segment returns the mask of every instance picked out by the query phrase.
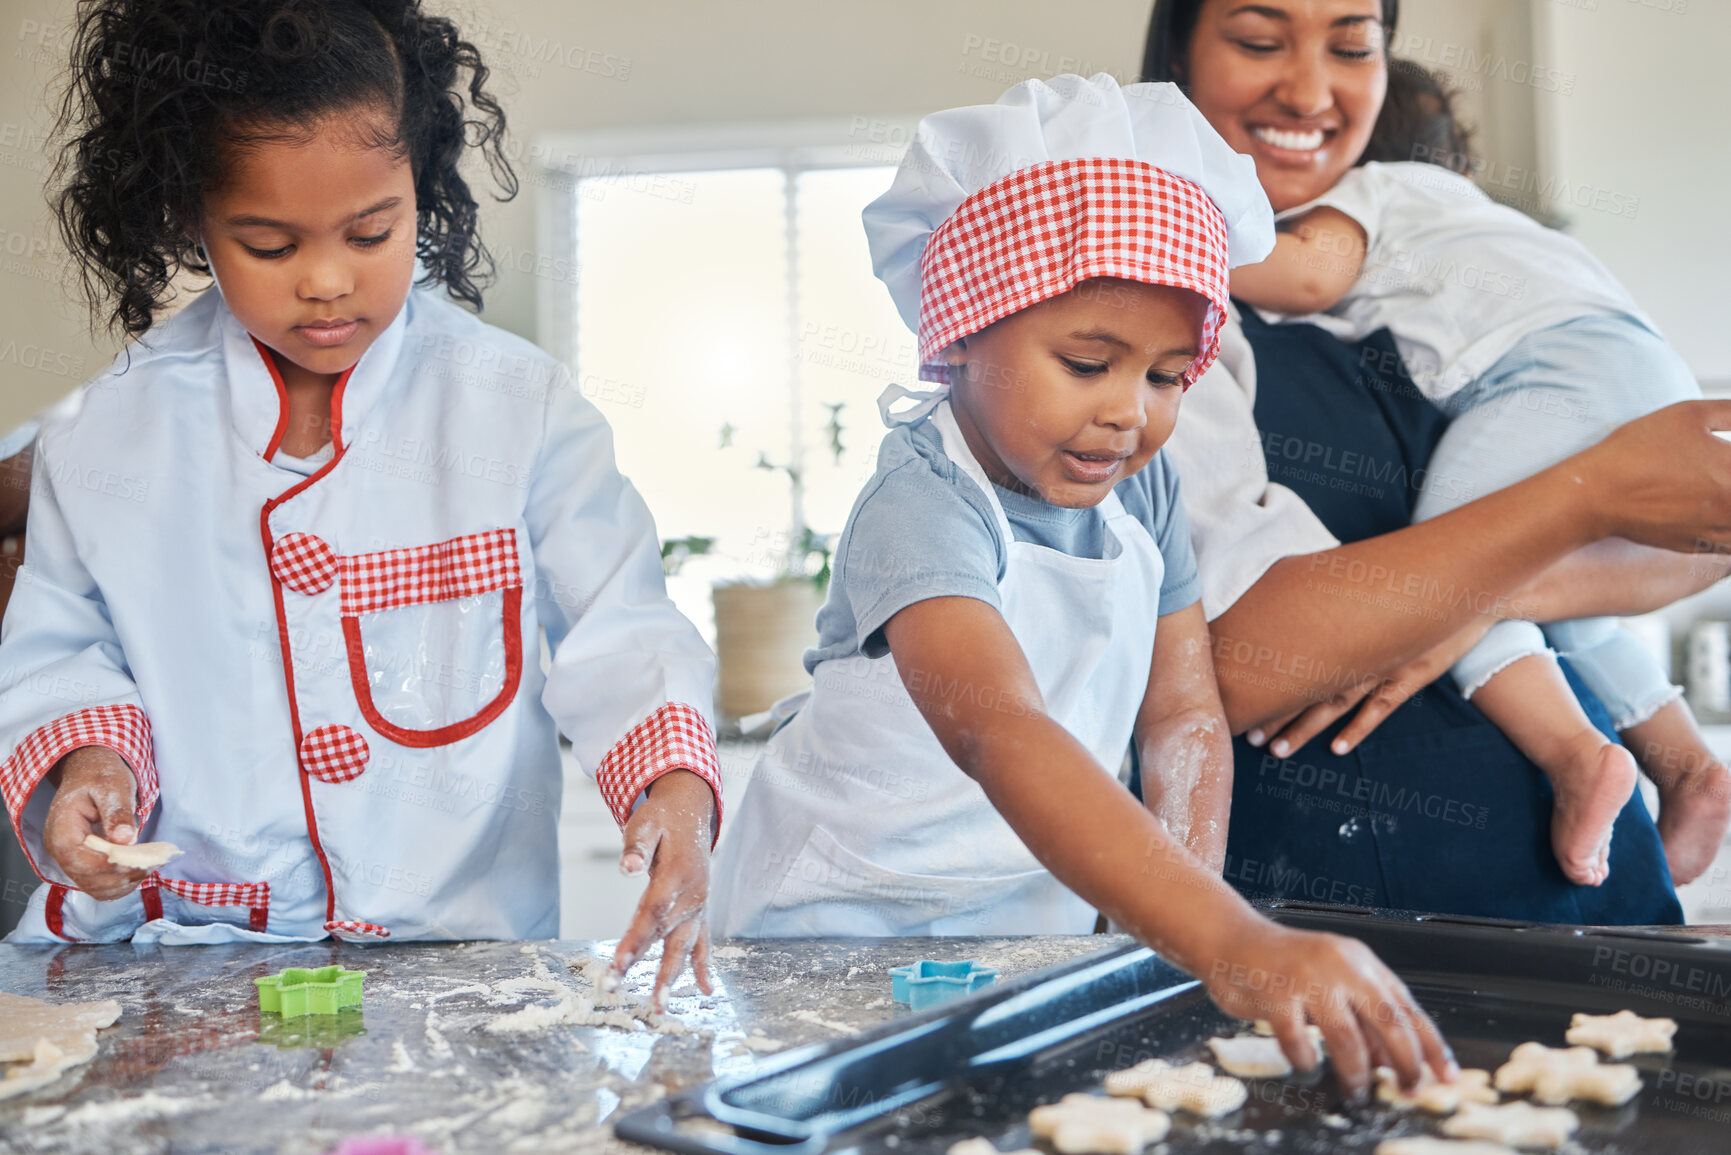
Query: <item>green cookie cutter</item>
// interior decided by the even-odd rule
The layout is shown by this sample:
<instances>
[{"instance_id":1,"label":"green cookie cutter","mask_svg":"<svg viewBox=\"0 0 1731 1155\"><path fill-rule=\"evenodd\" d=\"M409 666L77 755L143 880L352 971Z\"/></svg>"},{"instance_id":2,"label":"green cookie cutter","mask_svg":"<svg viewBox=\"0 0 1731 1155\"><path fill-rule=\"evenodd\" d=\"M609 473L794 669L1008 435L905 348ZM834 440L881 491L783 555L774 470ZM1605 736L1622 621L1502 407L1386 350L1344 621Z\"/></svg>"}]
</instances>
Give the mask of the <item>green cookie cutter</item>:
<instances>
[{"instance_id":1,"label":"green cookie cutter","mask_svg":"<svg viewBox=\"0 0 1731 1155\"><path fill-rule=\"evenodd\" d=\"M309 1015L330 1015L362 1003L362 982L367 972L346 970L339 964L314 969L289 967L279 974L253 979L258 993L260 1011L289 1017Z\"/></svg>"}]
</instances>

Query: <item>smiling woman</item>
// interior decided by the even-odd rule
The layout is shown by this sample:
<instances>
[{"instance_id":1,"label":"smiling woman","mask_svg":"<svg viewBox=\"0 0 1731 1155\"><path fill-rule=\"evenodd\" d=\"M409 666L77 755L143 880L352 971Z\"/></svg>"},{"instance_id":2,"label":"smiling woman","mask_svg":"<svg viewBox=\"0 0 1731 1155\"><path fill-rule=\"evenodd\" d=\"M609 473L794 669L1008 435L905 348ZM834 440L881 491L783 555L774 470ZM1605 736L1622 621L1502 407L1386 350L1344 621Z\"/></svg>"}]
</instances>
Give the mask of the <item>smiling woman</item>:
<instances>
[{"instance_id":1,"label":"smiling woman","mask_svg":"<svg viewBox=\"0 0 1731 1155\"><path fill-rule=\"evenodd\" d=\"M1688 843L1715 842L1724 825L1724 772L1707 753L1697 782L1670 784L1664 845L1638 796L1616 810L1608 876L1599 886L1573 884L1550 852L1553 792L1539 770L1449 680L1435 681L1502 616L1545 622L1647 611L1714 581L1724 566L1631 543L1687 550L1693 541L1723 541L1731 502L1731 459L1710 430L1731 422L1727 407L1685 402L1624 426L1581 454L1418 525L1410 524L1446 420L1411 378L1385 328L1345 341L1299 317L1274 325L1238 301L1215 378L1194 391L1169 451L1185 482L1223 698L1237 740L1227 876L1249 894L1314 898L1344 888L1370 906L1568 922L1674 922L1681 917L1668 874L1692 876ZM1208 122L1248 157L1276 211L1298 208L1331 191L1360 160L1382 114L1389 73L1385 45L1398 13L1394 0L1157 0L1143 74L1183 82ZM1608 736L1613 728L1597 698L1576 683L1583 710ZM1690 492L1692 508L1653 498ZM1333 463L1367 463L1356 474Z\"/></svg>"},{"instance_id":2,"label":"smiling woman","mask_svg":"<svg viewBox=\"0 0 1731 1155\"><path fill-rule=\"evenodd\" d=\"M1399 0L1309 0L1301 4L1200 1L1158 4L1144 68L1147 79L1176 79L1231 146L1256 161L1258 176L1276 212L1304 203L1328 187L1339 172L1357 161L1369 140L1383 102L1387 81L1385 43L1397 20ZM1187 52L1173 54L1173 45L1187 45Z\"/></svg>"}]
</instances>

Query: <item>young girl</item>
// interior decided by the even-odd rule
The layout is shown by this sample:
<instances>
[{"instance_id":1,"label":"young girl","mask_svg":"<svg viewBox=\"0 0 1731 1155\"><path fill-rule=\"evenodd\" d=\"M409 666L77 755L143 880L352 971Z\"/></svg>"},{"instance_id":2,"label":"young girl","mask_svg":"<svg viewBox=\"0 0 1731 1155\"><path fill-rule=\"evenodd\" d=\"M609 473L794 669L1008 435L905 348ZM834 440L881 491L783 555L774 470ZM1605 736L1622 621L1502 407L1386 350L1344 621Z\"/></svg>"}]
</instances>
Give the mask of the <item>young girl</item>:
<instances>
[{"instance_id":1,"label":"young girl","mask_svg":"<svg viewBox=\"0 0 1731 1155\"><path fill-rule=\"evenodd\" d=\"M1388 327L1417 386L1453 419L1431 458L1414 517L1428 519L1546 468L1596 442L1626 421L1700 393L1688 369L1612 274L1579 243L1491 200L1464 175L1472 166L1464 132L1453 122L1449 94L1423 67L1399 62L1390 71L1388 109L1420 145L1421 162L1367 163L1348 172L1325 196L1286 213L1270 259L1233 272L1233 295L1287 320L1313 320L1348 341ZM1711 863L1731 817L1731 778L1710 754L1684 701L1649 653L1612 618L1553 623L1498 622L1452 668L1459 687L1550 779L1554 792L1552 847L1565 876L1582 885L1604 882L1613 823L1635 787L1636 760L1593 727L1563 677L1547 638L1603 702L1630 748L1663 753L1646 764L1662 793L1659 825L1675 882L1688 882ZM1679 751L1704 772L1684 777L1670 771Z\"/></svg>"},{"instance_id":2,"label":"young girl","mask_svg":"<svg viewBox=\"0 0 1731 1155\"><path fill-rule=\"evenodd\" d=\"M1304 1020L1321 1021L1348 1086L1361 1077L1366 1042L1416 1076L1422 1050L1443 1074L1441 1040L1397 980L1356 943L1280 929L1257 915L1221 879L1231 758L1175 475L1158 454L1176 422L1181 394L1215 360L1230 261L1259 260L1271 241L1271 217L1249 161L1233 154L1172 85L1119 86L1103 75L1025 82L995 105L958 109L925 118L891 188L864 213L877 269L919 339L922 378L947 384L898 415L840 540L829 598L819 617L820 646L807 655L815 686L767 746L718 860L715 922L722 933L770 936L1089 933L1100 911L1196 974L1229 1012L1272 1019L1294 1062L1311 1065ZM1148 808L1141 807L1114 777L1132 740L1141 754Z\"/></svg>"},{"instance_id":3,"label":"young girl","mask_svg":"<svg viewBox=\"0 0 1731 1155\"><path fill-rule=\"evenodd\" d=\"M46 425L39 439L26 559L0 647L0 786L22 842L44 881L15 937L24 940L420 939L549 937L558 931L556 823L561 779L556 723L626 829L623 867L655 876L615 967L667 934L665 980L697 946L710 839L719 817L719 786L709 721L713 657L665 595L650 513L613 464L609 428L553 359L456 305L481 303L476 203L458 170L471 149L514 191L501 147L504 121L475 48L413 0L93 0L82 7L65 116L72 136L58 214L95 302L136 342ZM165 840L185 852L153 873L119 868L83 843L92 832L114 842ZM215 282L166 322L163 307L183 270ZM553 657L545 674L537 655L543 628Z\"/></svg>"}]
</instances>

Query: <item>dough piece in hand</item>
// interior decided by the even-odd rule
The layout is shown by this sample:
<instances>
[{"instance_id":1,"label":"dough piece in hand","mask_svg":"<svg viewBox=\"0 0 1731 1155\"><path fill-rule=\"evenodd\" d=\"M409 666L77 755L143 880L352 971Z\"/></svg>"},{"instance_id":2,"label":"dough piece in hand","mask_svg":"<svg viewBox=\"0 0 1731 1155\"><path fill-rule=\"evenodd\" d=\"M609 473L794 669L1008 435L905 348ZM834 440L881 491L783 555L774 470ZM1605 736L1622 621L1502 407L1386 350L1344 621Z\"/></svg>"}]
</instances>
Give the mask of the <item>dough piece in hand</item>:
<instances>
[{"instance_id":1,"label":"dough piece in hand","mask_svg":"<svg viewBox=\"0 0 1731 1155\"><path fill-rule=\"evenodd\" d=\"M1530 1093L1536 1102L1558 1106L1574 1098L1609 1106L1619 1106L1635 1096L1641 1090L1642 1082L1638 1069L1627 1064L1601 1064L1595 1051L1588 1047L1550 1048L1536 1042L1526 1042L1515 1048L1510 1058L1495 1074L1495 1086L1503 1092Z\"/></svg>"},{"instance_id":2,"label":"dough piece in hand","mask_svg":"<svg viewBox=\"0 0 1731 1155\"><path fill-rule=\"evenodd\" d=\"M1626 1009L1611 1015L1574 1014L1566 1036L1567 1043L1592 1047L1615 1059L1621 1059L1633 1054L1670 1052L1678 1025L1675 1020L1668 1018L1644 1018Z\"/></svg>"},{"instance_id":3,"label":"dough piece in hand","mask_svg":"<svg viewBox=\"0 0 1731 1155\"><path fill-rule=\"evenodd\" d=\"M1440 1130L1452 1137L1488 1140L1509 1146L1554 1149L1563 1145L1579 1126L1579 1120L1573 1111L1558 1107L1536 1107L1527 1102L1519 1101L1496 1105L1465 1103L1459 1112L1441 1123Z\"/></svg>"},{"instance_id":4,"label":"dough piece in hand","mask_svg":"<svg viewBox=\"0 0 1731 1155\"><path fill-rule=\"evenodd\" d=\"M1253 1035L1231 1038L1214 1037L1207 1041L1218 1065L1232 1075L1252 1079L1283 1078L1293 1073L1293 1067L1284 1054L1278 1039L1270 1036ZM1313 1025L1308 1025L1306 1029L1319 1056L1323 1055L1321 1031Z\"/></svg>"},{"instance_id":5,"label":"dough piece in hand","mask_svg":"<svg viewBox=\"0 0 1731 1155\"><path fill-rule=\"evenodd\" d=\"M126 845L113 843L91 834L84 839L85 847L105 855L111 864L131 869L148 870L156 869L184 853L178 846L167 842L156 842Z\"/></svg>"},{"instance_id":6,"label":"dough piece in hand","mask_svg":"<svg viewBox=\"0 0 1731 1155\"><path fill-rule=\"evenodd\" d=\"M1139 1097L1150 1107L1169 1112L1179 1110L1210 1118L1218 1118L1238 1109L1247 1101L1248 1090L1243 1082L1235 1078L1217 1075L1207 1063L1198 1062L1178 1067L1158 1059L1149 1059L1129 1069L1110 1073L1105 1077L1104 1086L1109 1095Z\"/></svg>"},{"instance_id":7,"label":"dough piece in hand","mask_svg":"<svg viewBox=\"0 0 1731 1155\"><path fill-rule=\"evenodd\" d=\"M1170 1116L1127 1098L1105 1098L1077 1093L1068 1095L1057 1103L1034 1108L1029 1117L1031 1130L1036 1137L1046 1139L1063 1155L1139 1155L1143 1148L1164 1138L1170 1129Z\"/></svg>"},{"instance_id":8,"label":"dough piece in hand","mask_svg":"<svg viewBox=\"0 0 1731 1155\"><path fill-rule=\"evenodd\" d=\"M1449 1083L1440 1082L1428 1066L1422 1067L1418 1085L1410 1094L1401 1089L1397 1075L1391 1068L1377 1067L1377 1099L1403 1110L1417 1108L1439 1115L1453 1114L1465 1103L1497 1103L1500 1098L1498 1091L1492 1087L1490 1072L1480 1069L1462 1069L1456 1081Z\"/></svg>"},{"instance_id":9,"label":"dough piece in hand","mask_svg":"<svg viewBox=\"0 0 1731 1155\"><path fill-rule=\"evenodd\" d=\"M1407 1136L1383 1141L1375 1149L1374 1155L1520 1155L1515 1149L1500 1143L1476 1140L1464 1140L1440 1138L1429 1136Z\"/></svg>"},{"instance_id":10,"label":"dough piece in hand","mask_svg":"<svg viewBox=\"0 0 1731 1155\"><path fill-rule=\"evenodd\" d=\"M115 1022L120 1014L119 1004L111 1000L96 1002L56 1005L37 999L0 992L0 1064L7 1065L0 1083L0 1100L52 1083L63 1071L88 1061L97 1053L96 1031Z\"/></svg>"}]
</instances>

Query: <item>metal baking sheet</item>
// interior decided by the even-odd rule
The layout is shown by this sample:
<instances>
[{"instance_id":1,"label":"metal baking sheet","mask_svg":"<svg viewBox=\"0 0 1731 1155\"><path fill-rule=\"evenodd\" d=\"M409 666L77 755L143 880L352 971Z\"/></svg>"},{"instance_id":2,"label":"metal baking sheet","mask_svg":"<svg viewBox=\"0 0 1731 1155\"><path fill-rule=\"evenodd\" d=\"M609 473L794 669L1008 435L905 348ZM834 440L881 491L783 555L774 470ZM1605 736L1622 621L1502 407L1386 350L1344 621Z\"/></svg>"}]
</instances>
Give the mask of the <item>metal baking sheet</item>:
<instances>
[{"instance_id":1,"label":"metal baking sheet","mask_svg":"<svg viewBox=\"0 0 1731 1155\"><path fill-rule=\"evenodd\" d=\"M747 1078L713 1083L624 1116L614 1125L618 1137L688 1155L762 1155L768 1149L810 1155L825 1151L936 1154L960 1139L983 1135L1004 1152L1032 1145L1025 1120L1030 1109L1074 1091L1097 1091L1104 1074L1153 1056L1181 1062L1206 1057L1205 1039L1243 1029L1213 1006L1200 984L1146 949L1132 946L1086 957L843 1041L789 1053ZM1573 1104L1582 1121L1575 1150L1627 1153L1731 1152L1731 943L1683 933L1565 927L1284 904L1269 912L1286 925L1350 935L1366 942L1405 979L1452 1043L1463 1066L1496 1068L1517 1044L1532 1038L1559 1047L1572 1012L1607 1013L1626 1008L1679 1021L1675 1053L1629 1058L1643 1072L1644 1091L1621 1109ZM1177 1114L1166 1152L1365 1152L1392 1135L1436 1133L1433 1117L1344 1102L1326 1063L1318 1072L1253 1082L1246 1107L1218 1122Z\"/></svg>"}]
</instances>

